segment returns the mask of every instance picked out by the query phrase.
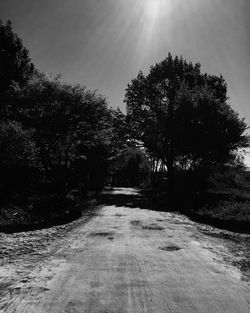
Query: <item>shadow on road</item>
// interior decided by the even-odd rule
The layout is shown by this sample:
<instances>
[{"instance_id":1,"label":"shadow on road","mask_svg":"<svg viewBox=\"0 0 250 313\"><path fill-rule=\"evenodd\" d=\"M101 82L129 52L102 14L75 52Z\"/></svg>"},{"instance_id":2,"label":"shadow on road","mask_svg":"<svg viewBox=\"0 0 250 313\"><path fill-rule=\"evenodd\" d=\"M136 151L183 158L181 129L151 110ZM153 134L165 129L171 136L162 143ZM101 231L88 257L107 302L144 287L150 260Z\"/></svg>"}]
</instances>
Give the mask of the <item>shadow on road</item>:
<instances>
[{"instance_id":1,"label":"shadow on road","mask_svg":"<svg viewBox=\"0 0 250 313\"><path fill-rule=\"evenodd\" d=\"M131 193L127 192L126 193L127 188L115 188L113 189L109 188L111 189L106 189L101 195L99 199L99 203L110 206L113 205L119 207L137 208L144 209L168 211L170 211L170 210L167 206L167 202L161 203L150 197L144 192L140 190L136 189L132 189Z\"/></svg>"},{"instance_id":2,"label":"shadow on road","mask_svg":"<svg viewBox=\"0 0 250 313\"><path fill-rule=\"evenodd\" d=\"M243 222L222 220L202 215L199 214L192 210L186 209L171 209L166 200L162 201L162 200L147 194L144 191L130 188L130 192L128 192L128 188L115 188L113 189L109 188L104 191L100 197L99 202L102 205L113 205L119 207L136 208L153 210L157 211L172 212L180 213L185 215L192 220L199 223L206 224L222 229L240 233L250 233L249 222Z\"/></svg>"}]
</instances>

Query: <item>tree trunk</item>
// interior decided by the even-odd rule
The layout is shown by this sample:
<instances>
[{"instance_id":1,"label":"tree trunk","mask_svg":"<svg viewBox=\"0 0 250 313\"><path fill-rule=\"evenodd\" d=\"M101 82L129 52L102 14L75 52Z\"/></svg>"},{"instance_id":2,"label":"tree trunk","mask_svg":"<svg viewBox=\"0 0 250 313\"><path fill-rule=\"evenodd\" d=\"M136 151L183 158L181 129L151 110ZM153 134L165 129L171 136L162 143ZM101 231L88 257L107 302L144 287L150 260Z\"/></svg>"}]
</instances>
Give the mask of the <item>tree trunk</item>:
<instances>
[{"instance_id":1,"label":"tree trunk","mask_svg":"<svg viewBox=\"0 0 250 313\"><path fill-rule=\"evenodd\" d=\"M174 180L175 182L174 163L175 156L174 147L174 135L175 137L174 130L174 104L176 92L176 81L174 80L171 87L170 86L169 95L168 117L168 130L169 134L168 151L167 168L168 166L168 191L167 189L168 194L169 204L171 208L174 206L175 188Z\"/></svg>"},{"instance_id":2,"label":"tree trunk","mask_svg":"<svg viewBox=\"0 0 250 313\"><path fill-rule=\"evenodd\" d=\"M174 162L174 155L173 150L174 149L170 148L170 153L168 159L167 165L168 173L168 188L167 192L168 196L169 206L172 208L174 206L175 190L175 179Z\"/></svg>"}]
</instances>

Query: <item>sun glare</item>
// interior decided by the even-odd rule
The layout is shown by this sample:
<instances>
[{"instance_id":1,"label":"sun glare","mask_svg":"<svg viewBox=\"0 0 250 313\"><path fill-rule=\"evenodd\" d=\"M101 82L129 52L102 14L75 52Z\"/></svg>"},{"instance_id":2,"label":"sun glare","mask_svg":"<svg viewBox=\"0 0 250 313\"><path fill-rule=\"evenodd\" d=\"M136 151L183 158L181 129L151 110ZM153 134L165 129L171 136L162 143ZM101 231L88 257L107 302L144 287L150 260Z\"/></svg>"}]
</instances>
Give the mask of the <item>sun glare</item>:
<instances>
[{"instance_id":1,"label":"sun glare","mask_svg":"<svg viewBox=\"0 0 250 313\"><path fill-rule=\"evenodd\" d=\"M140 57L140 61L142 62L144 58L148 55L150 49L152 51L152 44L154 40L157 40L158 36L157 34L159 30L160 24L161 26L164 18L165 24L172 19L168 18L172 11L172 6L173 2L178 0L133 0L136 4L136 10L140 27L141 27L139 35L140 34L139 38L137 42L137 50Z\"/></svg>"},{"instance_id":2,"label":"sun glare","mask_svg":"<svg viewBox=\"0 0 250 313\"><path fill-rule=\"evenodd\" d=\"M163 0L144 0L145 2L145 12L147 17L151 19L156 19L159 15Z\"/></svg>"}]
</instances>

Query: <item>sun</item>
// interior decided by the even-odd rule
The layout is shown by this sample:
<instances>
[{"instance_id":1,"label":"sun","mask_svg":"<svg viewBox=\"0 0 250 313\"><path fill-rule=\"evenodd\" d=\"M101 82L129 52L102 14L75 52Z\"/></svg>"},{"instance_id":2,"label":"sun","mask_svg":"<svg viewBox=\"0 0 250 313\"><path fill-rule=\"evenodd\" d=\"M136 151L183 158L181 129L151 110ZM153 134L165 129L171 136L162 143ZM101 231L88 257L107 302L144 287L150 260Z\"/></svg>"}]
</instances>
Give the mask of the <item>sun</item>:
<instances>
[{"instance_id":1,"label":"sun","mask_svg":"<svg viewBox=\"0 0 250 313\"><path fill-rule=\"evenodd\" d=\"M162 4L164 0L142 0L145 1L145 13L148 18L151 19L156 20L159 15L162 5Z\"/></svg>"}]
</instances>

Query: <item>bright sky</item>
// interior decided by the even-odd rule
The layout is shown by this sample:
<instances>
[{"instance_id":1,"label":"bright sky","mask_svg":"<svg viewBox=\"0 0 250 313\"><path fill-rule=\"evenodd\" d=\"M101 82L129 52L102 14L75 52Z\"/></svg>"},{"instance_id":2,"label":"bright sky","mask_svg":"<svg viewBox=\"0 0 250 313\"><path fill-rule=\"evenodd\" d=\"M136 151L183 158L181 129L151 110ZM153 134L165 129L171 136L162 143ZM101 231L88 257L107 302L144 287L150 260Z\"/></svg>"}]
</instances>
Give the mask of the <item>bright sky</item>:
<instances>
[{"instance_id":1,"label":"bright sky","mask_svg":"<svg viewBox=\"0 0 250 313\"><path fill-rule=\"evenodd\" d=\"M25 46L30 50L30 54L35 65L42 71L55 74L61 73L65 81L86 85L91 89L98 89L100 93L106 95L111 105L115 107L119 106L124 110L123 99L127 83L136 76L139 70L148 71L149 66L164 59L170 51L173 54L181 55L188 60L202 63L202 71L214 74L222 74L227 81L231 105L250 123L250 82L249 78L250 64L250 0L244 0L21 0L1 0L0 5L1 17L4 21L11 18L15 32L23 39Z\"/></svg>"},{"instance_id":2,"label":"bright sky","mask_svg":"<svg viewBox=\"0 0 250 313\"><path fill-rule=\"evenodd\" d=\"M250 0L244 0L71 0L2 0L0 4L1 19L11 19L15 30L22 39L25 45L29 49L33 61L39 69L47 73L61 73L65 81L87 85L91 89L97 89L108 97L110 104L115 107L119 106L123 108L123 99L126 86L129 81L134 78L140 69L147 72L149 66L165 58L168 52L178 55L182 54L188 60L201 63L203 71L214 74L222 73L228 84L231 105L250 123L250 111L249 107L250 91L249 71L250 67Z\"/></svg>"}]
</instances>

